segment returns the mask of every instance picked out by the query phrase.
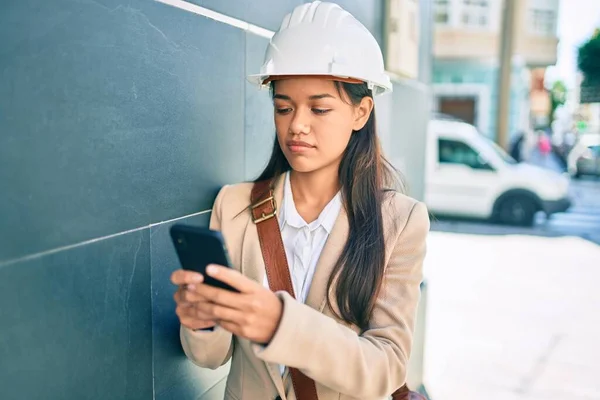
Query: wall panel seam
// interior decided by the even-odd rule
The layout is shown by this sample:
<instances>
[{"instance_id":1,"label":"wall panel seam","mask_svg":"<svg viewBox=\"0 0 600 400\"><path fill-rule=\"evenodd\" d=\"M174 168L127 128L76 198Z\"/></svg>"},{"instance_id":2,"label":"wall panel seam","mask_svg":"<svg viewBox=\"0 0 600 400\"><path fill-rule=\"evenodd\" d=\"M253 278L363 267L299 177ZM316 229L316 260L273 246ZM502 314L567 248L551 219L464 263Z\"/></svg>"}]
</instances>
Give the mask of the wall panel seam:
<instances>
[{"instance_id":1,"label":"wall panel seam","mask_svg":"<svg viewBox=\"0 0 600 400\"><path fill-rule=\"evenodd\" d=\"M91 239L77 243L59 247L17 258L4 261L0 261L0 268L2 268L12 264L28 261L43 257L49 255L69 250L90 244L124 235L141 231L157 226L196 216L197 216L212 212L210 208L199 212L183 216L168 220L162 221L120 232L104 236Z\"/></svg>"},{"instance_id":2,"label":"wall panel seam","mask_svg":"<svg viewBox=\"0 0 600 400\"><path fill-rule=\"evenodd\" d=\"M241 29L245 31L251 32L259 36L270 39L274 35L273 31L269 30L247 22L197 5L181 0L155 0L161 3L174 7L221 22Z\"/></svg>"}]
</instances>

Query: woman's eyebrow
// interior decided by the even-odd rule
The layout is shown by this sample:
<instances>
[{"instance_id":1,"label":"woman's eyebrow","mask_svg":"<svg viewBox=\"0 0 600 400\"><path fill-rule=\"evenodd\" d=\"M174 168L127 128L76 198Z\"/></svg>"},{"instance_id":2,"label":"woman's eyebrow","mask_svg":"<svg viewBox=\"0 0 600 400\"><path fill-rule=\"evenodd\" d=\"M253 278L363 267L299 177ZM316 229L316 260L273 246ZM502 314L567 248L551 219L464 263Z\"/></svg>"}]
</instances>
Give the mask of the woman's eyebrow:
<instances>
[{"instance_id":1,"label":"woman's eyebrow","mask_svg":"<svg viewBox=\"0 0 600 400\"><path fill-rule=\"evenodd\" d=\"M309 99L312 100L316 100L326 98L335 98L335 97L329 94L325 93L323 94L319 94L310 96ZM273 97L276 99L291 101L291 99L289 96L282 94L275 94Z\"/></svg>"},{"instance_id":2,"label":"woman's eyebrow","mask_svg":"<svg viewBox=\"0 0 600 400\"><path fill-rule=\"evenodd\" d=\"M334 96L324 93L326 94L322 94L314 95L309 97L310 100L316 100L326 98L335 98Z\"/></svg>"}]
</instances>

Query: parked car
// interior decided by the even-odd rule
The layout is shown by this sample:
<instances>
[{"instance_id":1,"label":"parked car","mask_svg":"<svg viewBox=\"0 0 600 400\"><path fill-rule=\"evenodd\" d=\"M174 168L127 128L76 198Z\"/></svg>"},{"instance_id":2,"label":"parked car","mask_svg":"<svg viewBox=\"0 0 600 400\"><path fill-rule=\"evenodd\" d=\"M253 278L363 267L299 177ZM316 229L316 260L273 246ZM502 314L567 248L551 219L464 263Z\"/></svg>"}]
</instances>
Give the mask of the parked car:
<instances>
[{"instance_id":1,"label":"parked car","mask_svg":"<svg viewBox=\"0 0 600 400\"><path fill-rule=\"evenodd\" d=\"M536 213L541 210L548 216L555 213L567 211L571 204L569 193L569 178L559 173L531 165L517 162L495 143L478 132L474 126L460 121L443 119L434 119L429 122L427 138L426 163L425 201L433 214L439 214L488 219L498 222L514 225L529 226L534 223Z\"/></svg>"},{"instance_id":2,"label":"parked car","mask_svg":"<svg viewBox=\"0 0 600 400\"><path fill-rule=\"evenodd\" d=\"M600 176L600 134L587 134L581 136L573 148L569 153L568 158L568 169L570 174L574 177L578 178L583 175L591 175Z\"/></svg>"}]
</instances>

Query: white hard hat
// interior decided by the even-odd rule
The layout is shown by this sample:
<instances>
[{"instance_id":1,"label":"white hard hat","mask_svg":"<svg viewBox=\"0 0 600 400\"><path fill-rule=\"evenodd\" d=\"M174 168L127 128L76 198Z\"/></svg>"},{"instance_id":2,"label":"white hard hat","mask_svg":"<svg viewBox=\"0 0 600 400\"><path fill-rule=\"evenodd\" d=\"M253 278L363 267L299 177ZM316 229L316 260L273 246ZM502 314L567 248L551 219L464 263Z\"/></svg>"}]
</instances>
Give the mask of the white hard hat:
<instances>
[{"instance_id":1,"label":"white hard hat","mask_svg":"<svg viewBox=\"0 0 600 400\"><path fill-rule=\"evenodd\" d=\"M380 47L371 33L349 13L336 4L318 1L300 5L284 18L280 28L271 39L266 52L264 61L259 74L249 76L248 81L260 85L266 85L269 81L288 76L304 76L309 75L326 76L349 82L366 82L375 95L393 91L389 76L385 72L383 57Z\"/></svg>"}]
</instances>

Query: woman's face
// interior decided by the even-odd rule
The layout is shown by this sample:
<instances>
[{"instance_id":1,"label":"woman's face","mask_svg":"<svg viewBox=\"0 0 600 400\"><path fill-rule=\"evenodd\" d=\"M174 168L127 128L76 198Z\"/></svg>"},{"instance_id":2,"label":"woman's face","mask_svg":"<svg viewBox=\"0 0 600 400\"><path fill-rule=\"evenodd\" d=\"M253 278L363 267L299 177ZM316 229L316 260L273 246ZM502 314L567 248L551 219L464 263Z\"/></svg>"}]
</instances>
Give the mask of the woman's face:
<instances>
[{"instance_id":1,"label":"woman's face","mask_svg":"<svg viewBox=\"0 0 600 400\"><path fill-rule=\"evenodd\" d=\"M274 98L275 115L274 117L279 145L292 168L299 172L312 172L331 166L337 168L354 130L359 130L365 125L373 107L373 100L369 97L364 97L359 105L353 105L345 92L341 89L341 98L333 81L320 78L308 77L300 77L277 81L275 85Z\"/></svg>"}]
</instances>

